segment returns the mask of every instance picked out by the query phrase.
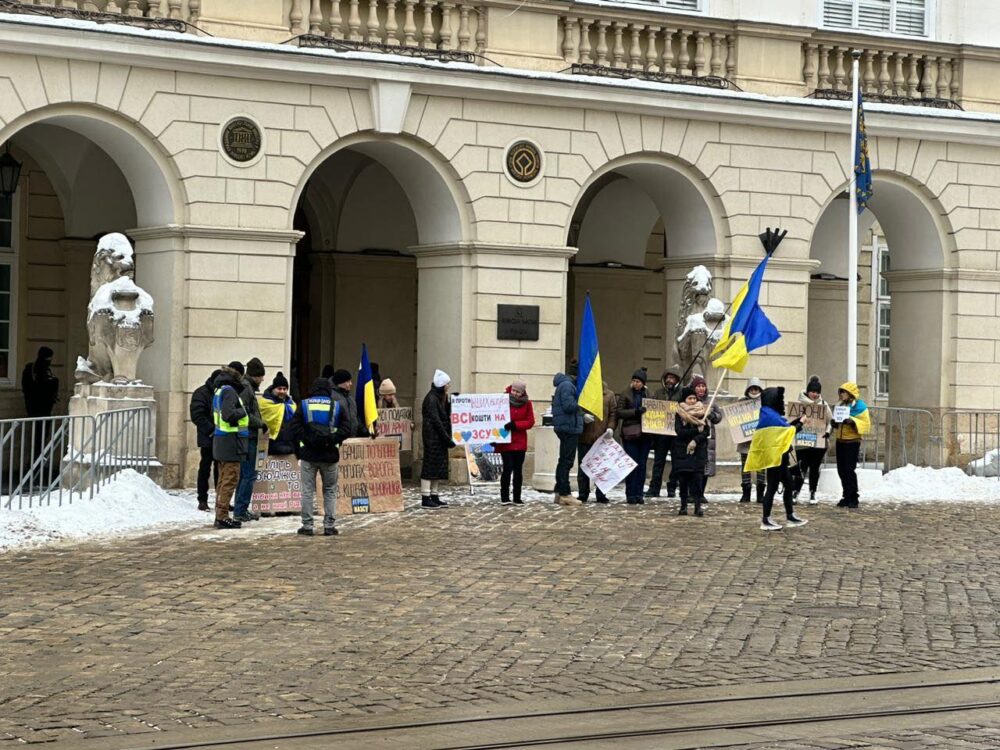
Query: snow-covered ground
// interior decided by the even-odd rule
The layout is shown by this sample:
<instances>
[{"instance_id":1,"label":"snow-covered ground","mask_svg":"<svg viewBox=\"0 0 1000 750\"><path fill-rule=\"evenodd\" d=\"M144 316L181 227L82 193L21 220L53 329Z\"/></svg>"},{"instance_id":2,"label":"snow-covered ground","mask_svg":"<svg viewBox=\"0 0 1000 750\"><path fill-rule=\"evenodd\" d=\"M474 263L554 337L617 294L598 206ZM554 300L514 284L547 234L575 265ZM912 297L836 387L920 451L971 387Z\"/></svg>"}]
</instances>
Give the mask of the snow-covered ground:
<instances>
[{"instance_id":1,"label":"snow-covered ground","mask_svg":"<svg viewBox=\"0 0 1000 750\"><path fill-rule=\"evenodd\" d=\"M297 515L264 519L244 526L240 531L218 531L210 527L212 514L198 511L193 491L166 492L147 477L127 468L121 472L91 500L78 500L70 504L37 507L29 510L0 510L0 551L63 542L90 540L110 540L171 530L204 528L194 538L206 541L224 541L295 533L299 524ZM861 504L960 503L1000 504L1000 480L967 475L958 468L934 469L908 466L889 473L872 487L862 487ZM472 495L467 487L448 488L441 494L454 506L498 503L499 485L479 485ZM403 521L405 514L357 516L337 521L339 527L358 528L371 524ZM526 488L523 495L527 504L552 503L551 495ZM709 497L712 502L736 502L739 495L731 492L713 493L710 486ZM418 491L413 487L406 487L406 507L419 505ZM624 503L624 489L620 485L609 494L613 503ZM828 505L838 499L836 493L820 494L820 502Z\"/></svg>"}]
</instances>

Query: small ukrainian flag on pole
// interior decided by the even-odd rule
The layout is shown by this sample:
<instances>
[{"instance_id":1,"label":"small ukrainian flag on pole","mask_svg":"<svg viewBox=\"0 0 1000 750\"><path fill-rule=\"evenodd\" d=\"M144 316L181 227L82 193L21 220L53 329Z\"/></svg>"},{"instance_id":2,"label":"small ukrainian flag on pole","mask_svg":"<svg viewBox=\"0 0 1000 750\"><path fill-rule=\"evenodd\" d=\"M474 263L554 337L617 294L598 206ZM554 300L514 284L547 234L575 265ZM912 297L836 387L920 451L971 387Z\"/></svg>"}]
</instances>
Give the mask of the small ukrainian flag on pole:
<instances>
[{"instance_id":1,"label":"small ukrainian flag on pole","mask_svg":"<svg viewBox=\"0 0 1000 750\"><path fill-rule=\"evenodd\" d=\"M577 386L578 405L598 418L603 418L603 381L597 334L589 293L586 298L581 329L579 349L579 364Z\"/></svg>"},{"instance_id":2,"label":"small ukrainian flag on pole","mask_svg":"<svg viewBox=\"0 0 1000 750\"><path fill-rule=\"evenodd\" d=\"M759 295L764 274L771 256L769 252L759 264L747 282L743 285L733 301L731 308L731 318L724 329L720 340L713 350L712 355L717 357L712 363L715 368L722 368L741 373L747 364L751 352L769 345L780 339L781 335L759 305Z\"/></svg>"},{"instance_id":3,"label":"small ukrainian flag on pole","mask_svg":"<svg viewBox=\"0 0 1000 750\"><path fill-rule=\"evenodd\" d=\"M366 427L369 434L374 436L374 426L378 417L373 376L366 347L363 343L357 386L355 395L359 420Z\"/></svg>"}]
</instances>

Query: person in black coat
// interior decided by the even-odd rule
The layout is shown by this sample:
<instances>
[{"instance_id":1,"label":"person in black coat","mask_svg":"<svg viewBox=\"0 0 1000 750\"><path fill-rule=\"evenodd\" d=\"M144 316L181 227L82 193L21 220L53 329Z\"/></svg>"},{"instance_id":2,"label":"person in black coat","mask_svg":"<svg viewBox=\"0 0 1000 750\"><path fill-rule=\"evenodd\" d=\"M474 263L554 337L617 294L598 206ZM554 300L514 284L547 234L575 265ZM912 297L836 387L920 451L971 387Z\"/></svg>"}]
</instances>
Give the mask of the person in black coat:
<instances>
[{"instance_id":1,"label":"person in black coat","mask_svg":"<svg viewBox=\"0 0 1000 750\"><path fill-rule=\"evenodd\" d=\"M706 422L706 408L700 401L694 389L686 386L682 391L677 413L675 417L675 437L671 447L671 459L673 470L678 481L681 504L679 515L687 515L688 500L693 498L695 505L695 516L703 516L702 507L704 503L703 487L705 468L708 458L709 428Z\"/></svg>"},{"instance_id":2,"label":"person in black coat","mask_svg":"<svg viewBox=\"0 0 1000 750\"><path fill-rule=\"evenodd\" d=\"M36 358L33 362L26 365L22 372L21 385L28 418L47 417L52 415L53 408L58 400L59 381L52 373L51 366L54 353L52 349L46 346L41 346L38 351Z\"/></svg>"},{"instance_id":3,"label":"person in black coat","mask_svg":"<svg viewBox=\"0 0 1000 750\"><path fill-rule=\"evenodd\" d=\"M448 504L441 500L437 493L439 482L449 478L449 449L456 447L451 435L451 418L448 392L451 380L447 373L436 369L431 388L425 396L422 405L422 423L423 461L421 471L421 507L432 509L444 507Z\"/></svg>"},{"instance_id":4,"label":"person in black coat","mask_svg":"<svg viewBox=\"0 0 1000 750\"><path fill-rule=\"evenodd\" d=\"M221 369L216 369L205 383L192 393L189 408L190 420L196 426L197 444L200 451L200 458L197 479L197 488L198 510L209 511L208 501L209 475L214 475L213 486L218 484L219 468L213 457L213 438L214 434L213 401L216 379L221 373Z\"/></svg>"},{"instance_id":5,"label":"person in black coat","mask_svg":"<svg viewBox=\"0 0 1000 750\"><path fill-rule=\"evenodd\" d=\"M278 372L271 384L262 395L264 399L275 404L283 404L285 408L282 424L278 434L270 439L268 445L268 455L285 456L294 454L296 449L296 442L291 431L291 422L297 410L289 392L289 382L282 372Z\"/></svg>"}]
</instances>

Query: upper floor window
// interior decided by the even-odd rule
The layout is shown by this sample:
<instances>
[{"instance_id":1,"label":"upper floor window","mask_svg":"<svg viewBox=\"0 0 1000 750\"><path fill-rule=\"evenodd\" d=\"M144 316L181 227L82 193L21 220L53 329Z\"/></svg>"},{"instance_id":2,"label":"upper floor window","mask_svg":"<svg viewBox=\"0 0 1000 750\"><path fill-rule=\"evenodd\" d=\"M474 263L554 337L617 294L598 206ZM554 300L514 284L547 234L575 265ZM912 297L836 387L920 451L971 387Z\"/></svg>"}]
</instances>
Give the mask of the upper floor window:
<instances>
[{"instance_id":1,"label":"upper floor window","mask_svg":"<svg viewBox=\"0 0 1000 750\"><path fill-rule=\"evenodd\" d=\"M653 2L666 8L690 11L701 11L703 0L643 0L649 2Z\"/></svg>"},{"instance_id":2,"label":"upper floor window","mask_svg":"<svg viewBox=\"0 0 1000 750\"><path fill-rule=\"evenodd\" d=\"M928 12L930 0L823 0L823 25L830 28L847 28L865 31L888 33L913 36L928 36Z\"/></svg>"}]
</instances>

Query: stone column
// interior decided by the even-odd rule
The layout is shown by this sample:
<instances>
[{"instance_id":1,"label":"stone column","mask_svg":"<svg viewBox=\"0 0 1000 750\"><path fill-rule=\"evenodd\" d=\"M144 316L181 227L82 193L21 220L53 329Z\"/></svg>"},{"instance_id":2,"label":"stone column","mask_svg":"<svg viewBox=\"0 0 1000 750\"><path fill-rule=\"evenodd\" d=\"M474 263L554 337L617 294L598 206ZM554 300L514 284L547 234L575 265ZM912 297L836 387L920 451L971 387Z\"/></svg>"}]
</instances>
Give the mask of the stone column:
<instances>
[{"instance_id":1,"label":"stone column","mask_svg":"<svg viewBox=\"0 0 1000 750\"><path fill-rule=\"evenodd\" d=\"M164 484L169 487L192 482L198 461L194 429L187 418L190 395L214 369L230 361L260 357L270 374L288 366L290 355L292 264L300 232L170 225L129 231L136 243L136 282L154 296L155 344L145 352L139 366L140 379L155 388L158 407L157 453L164 466Z\"/></svg>"}]
</instances>

